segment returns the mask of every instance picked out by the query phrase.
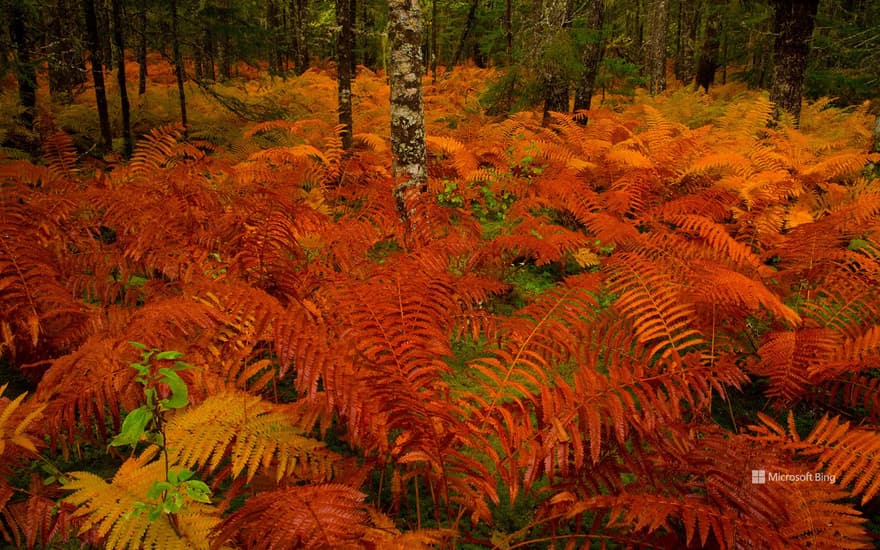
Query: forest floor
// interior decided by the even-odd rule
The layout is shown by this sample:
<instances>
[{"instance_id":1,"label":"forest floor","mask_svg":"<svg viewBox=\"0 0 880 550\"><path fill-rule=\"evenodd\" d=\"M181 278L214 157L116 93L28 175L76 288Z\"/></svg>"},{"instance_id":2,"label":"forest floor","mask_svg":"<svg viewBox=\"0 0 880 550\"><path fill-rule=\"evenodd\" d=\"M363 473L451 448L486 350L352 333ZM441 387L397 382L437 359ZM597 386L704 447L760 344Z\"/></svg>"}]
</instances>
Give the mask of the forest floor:
<instances>
[{"instance_id":1,"label":"forest floor","mask_svg":"<svg viewBox=\"0 0 880 550\"><path fill-rule=\"evenodd\" d=\"M704 94L685 87L661 95L596 98L586 126L581 116L558 114L544 127L540 111L489 118L480 100L493 71L464 67L424 83L430 182L410 221L401 220L392 193L387 84L364 68L353 85L355 150L343 152L336 117L336 86L331 70L315 69L287 80L253 73L213 88L231 110L193 85L188 86L189 132L176 125L177 97L170 70L156 63L145 95L134 100L135 154L131 160L91 155L98 130L90 92L40 113L41 157L0 149L0 385L11 383L0 403L0 535L17 546L50 547L81 529L80 542L111 547L237 547L536 548L569 542L675 548L711 543L721 547L872 547L878 527L880 380L880 191L867 106L839 109L826 99L804 105L799 130L786 119L768 126L773 108L765 94L731 83ZM748 483L748 474L820 472L840 483L792 486ZM12 121L16 97L8 86L0 96L0 121ZM279 118L246 123L234 112ZM182 472L196 473L212 496Z\"/></svg>"}]
</instances>

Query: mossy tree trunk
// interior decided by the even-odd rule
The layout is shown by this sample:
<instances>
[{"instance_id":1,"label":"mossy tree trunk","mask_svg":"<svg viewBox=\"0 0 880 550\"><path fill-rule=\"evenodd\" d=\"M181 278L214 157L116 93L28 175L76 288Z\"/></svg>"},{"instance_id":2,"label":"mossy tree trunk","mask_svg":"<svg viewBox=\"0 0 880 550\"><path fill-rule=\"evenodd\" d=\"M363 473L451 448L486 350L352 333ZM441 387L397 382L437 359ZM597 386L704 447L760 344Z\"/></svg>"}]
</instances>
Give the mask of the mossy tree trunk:
<instances>
[{"instance_id":1,"label":"mossy tree trunk","mask_svg":"<svg viewBox=\"0 0 880 550\"><path fill-rule=\"evenodd\" d=\"M390 81L392 170L395 181L394 193L402 217L411 219L413 201L426 190L427 165L422 87L422 40L424 27L419 0L389 0L389 36L391 48L391 55L389 71Z\"/></svg>"},{"instance_id":2,"label":"mossy tree trunk","mask_svg":"<svg viewBox=\"0 0 880 550\"><path fill-rule=\"evenodd\" d=\"M605 0L590 0L585 17L585 22L589 32L588 40L582 53L583 72L575 92L574 111L585 110L589 109L594 91L595 81L604 51L604 43L603 28L605 8ZM586 125L587 119L582 118L581 122Z\"/></svg>"},{"instance_id":3,"label":"mossy tree trunk","mask_svg":"<svg viewBox=\"0 0 880 550\"><path fill-rule=\"evenodd\" d=\"M799 122L804 79L810 48L809 43L814 29L819 0L774 0L775 9L773 33L775 37L774 52L774 70L770 98L776 105L776 118L783 111L789 112L794 118L796 126Z\"/></svg>"},{"instance_id":4,"label":"mossy tree trunk","mask_svg":"<svg viewBox=\"0 0 880 550\"><path fill-rule=\"evenodd\" d=\"M669 0L649 0L649 32L646 56L650 94L655 95L665 90L666 86L666 65L668 38L667 40L669 9Z\"/></svg>"}]
</instances>

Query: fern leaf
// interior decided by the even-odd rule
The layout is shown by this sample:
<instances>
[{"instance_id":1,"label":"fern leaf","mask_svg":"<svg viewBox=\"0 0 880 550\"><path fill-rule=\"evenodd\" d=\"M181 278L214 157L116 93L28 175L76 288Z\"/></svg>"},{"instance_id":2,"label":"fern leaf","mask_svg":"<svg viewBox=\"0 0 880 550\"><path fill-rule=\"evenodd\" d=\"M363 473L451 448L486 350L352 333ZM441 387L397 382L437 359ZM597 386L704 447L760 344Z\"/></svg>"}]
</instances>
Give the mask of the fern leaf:
<instances>
[{"instance_id":1,"label":"fern leaf","mask_svg":"<svg viewBox=\"0 0 880 550\"><path fill-rule=\"evenodd\" d=\"M342 548L355 545L364 535L368 526L369 517L362 503L365 495L348 486L337 484L299 486L262 493L247 500L243 507L225 519L214 529L212 549L233 540L247 548L259 550Z\"/></svg>"},{"instance_id":2,"label":"fern leaf","mask_svg":"<svg viewBox=\"0 0 880 550\"><path fill-rule=\"evenodd\" d=\"M224 459L231 458L231 475L236 478L246 469L249 482L259 470L267 470L274 467L276 480L289 477L314 480L326 479L331 476L333 460L321 442L305 437L300 429L292 425L284 414L274 411L271 405L258 397L242 393L227 393L213 395L197 406L188 409L173 417L168 423L166 436L169 442L182 442L169 450L169 462L187 467L198 467L210 472L216 470Z\"/></svg>"},{"instance_id":3,"label":"fern leaf","mask_svg":"<svg viewBox=\"0 0 880 550\"><path fill-rule=\"evenodd\" d=\"M660 359L671 359L674 364L679 364L683 355L704 343L701 333L693 327L695 312L687 302L682 302L680 290L670 277L664 274L651 263L631 252L614 256L607 265L609 273L608 286L619 297L614 307L631 320L641 342L652 347L649 356L657 354Z\"/></svg>"},{"instance_id":4,"label":"fern leaf","mask_svg":"<svg viewBox=\"0 0 880 550\"><path fill-rule=\"evenodd\" d=\"M135 513L136 503L144 501L150 487L157 481L165 481L165 467L162 461L151 461L155 456L155 450L135 459L129 459L121 466L110 483L95 475L87 472L73 472L64 488L73 492L64 501L78 507L78 514L85 516L81 532L94 528L105 541L106 548L136 550L143 548L181 549L208 548L209 533L220 520L211 506L193 502L186 503L186 508L176 515L177 527L173 526L166 515L151 522L146 513Z\"/></svg>"}]
</instances>

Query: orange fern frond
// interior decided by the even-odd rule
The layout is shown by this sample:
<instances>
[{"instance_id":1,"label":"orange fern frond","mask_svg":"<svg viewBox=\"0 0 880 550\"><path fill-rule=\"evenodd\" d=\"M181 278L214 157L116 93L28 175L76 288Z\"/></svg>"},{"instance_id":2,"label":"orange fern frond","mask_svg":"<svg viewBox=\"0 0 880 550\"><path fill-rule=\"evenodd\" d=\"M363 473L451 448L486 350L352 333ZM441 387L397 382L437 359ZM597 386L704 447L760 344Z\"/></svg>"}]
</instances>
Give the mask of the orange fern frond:
<instances>
[{"instance_id":1,"label":"orange fern frond","mask_svg":"<svg viewBox=\"0 0 880 550\"><path fill-rule=\"evenodd\" d=\"M325 548L344 548L357 545L369 527L369 517L362 503L365 495L348 486L339 484L320 484L291 487L262 493L246 500L244 506L223 520L214 530L212 548L218 548L231 541L256 550L276 550L292 548L314 549Z\"/></svg>"}]
</instances>

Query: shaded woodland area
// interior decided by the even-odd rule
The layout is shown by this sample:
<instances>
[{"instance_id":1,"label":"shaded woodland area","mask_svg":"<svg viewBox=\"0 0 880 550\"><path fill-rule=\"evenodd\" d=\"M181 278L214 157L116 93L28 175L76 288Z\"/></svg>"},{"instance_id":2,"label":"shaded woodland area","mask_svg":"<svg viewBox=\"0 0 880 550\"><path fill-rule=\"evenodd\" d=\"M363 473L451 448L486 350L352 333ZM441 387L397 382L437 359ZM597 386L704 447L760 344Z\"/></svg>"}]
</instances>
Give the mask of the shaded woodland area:
<instances>
[{"instance_id":1,"label":"shaded woodland area","mask_svg":"<svg viewBox=\"0 0 880 550\"><path fill-rule=\"evenodd\" d=\"M357 548L372 549L875 548L880 540L880 284L880 4L866 0L647 0L283 1L181 0L0 0L0 544L15 548Z\"/></svg>"}]
</instances>

